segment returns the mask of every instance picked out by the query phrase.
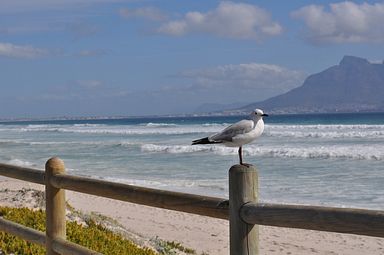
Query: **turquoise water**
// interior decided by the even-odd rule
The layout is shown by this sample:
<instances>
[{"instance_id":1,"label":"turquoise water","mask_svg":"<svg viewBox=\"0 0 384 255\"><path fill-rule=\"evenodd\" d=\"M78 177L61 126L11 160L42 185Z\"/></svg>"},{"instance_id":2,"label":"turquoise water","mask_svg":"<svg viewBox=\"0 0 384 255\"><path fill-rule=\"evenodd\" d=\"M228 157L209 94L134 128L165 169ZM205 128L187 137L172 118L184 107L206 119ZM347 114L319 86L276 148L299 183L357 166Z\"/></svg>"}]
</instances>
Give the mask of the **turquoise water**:
<instances>
[{"instance_id":1,"label":"turquoise water","mask_svg":"<svg viewBox=\"0 0 384 255\"><path fill-rule=\"evenodd\" d=\"M191 146L191 141L219 131L228 125L243 118L243 116L223 117L132 118L122 119L72 120L8 122L0 122L0 162L32 167L42 169L46 160L52 156L58 156L64 160L68 171L72 174L92 177L150 187L217 196L226 197L228 190L227 172L232 165L238 163L237 149L224 147L220 145L203 145ZM351 114L272 115L264 120L266 124L264 133L260 139L251 144L244 146L244 161L253 164L259 169L260 183L260 197L262 201L269 202L309 204L384 209L384 113Z\"/></svg>"}]
</instances>

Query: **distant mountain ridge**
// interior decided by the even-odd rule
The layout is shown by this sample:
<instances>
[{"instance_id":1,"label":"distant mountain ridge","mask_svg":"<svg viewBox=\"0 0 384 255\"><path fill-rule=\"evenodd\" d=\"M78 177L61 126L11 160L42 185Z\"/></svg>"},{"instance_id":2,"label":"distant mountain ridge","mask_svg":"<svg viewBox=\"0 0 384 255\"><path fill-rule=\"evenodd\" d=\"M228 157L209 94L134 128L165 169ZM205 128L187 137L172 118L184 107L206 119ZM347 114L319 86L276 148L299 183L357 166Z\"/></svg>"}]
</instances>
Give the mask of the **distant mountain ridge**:
<instances>
[{"instance_id":1,"label":"distant mountain ridge","mask_svg":"<svg viewBox=\"0 0 384 255\"><path fill-rule=\"evenodd\" d=\"M319 73L311 75L304 81L303 85L292 90L284 94L276 96L261 102L253 103L237 109L225 112L232 113L244 113L256 108L262 108L269 112L280 113L314 113L337 112L365 112L384 111L384 63L371 63L365 59L352 56L345 56L338 65L329 68Z\"/></svg>"}]
</instances>

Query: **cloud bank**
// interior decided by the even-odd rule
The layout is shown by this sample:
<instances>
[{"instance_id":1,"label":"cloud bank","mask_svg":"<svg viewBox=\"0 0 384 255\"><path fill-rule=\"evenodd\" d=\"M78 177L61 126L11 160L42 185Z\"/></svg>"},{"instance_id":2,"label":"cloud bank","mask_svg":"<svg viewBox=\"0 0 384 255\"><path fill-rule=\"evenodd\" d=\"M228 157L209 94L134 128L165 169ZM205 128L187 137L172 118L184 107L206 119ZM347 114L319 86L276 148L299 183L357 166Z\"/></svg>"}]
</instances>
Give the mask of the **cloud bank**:
<instances>
[{"instance_id":1,"label":"cloud bank","mask_svg":"<svg viewBox=\"0 0 384 255\"><path fill-rule=\"evenodd\" d=\"M163 21L167 19L167 15L162 11L159 9L155 7L147 6L149 7L143 7L134 9L126 8L121 8L119 11L119 15L124 18L140 18L147 19L155 21Z\"/></svg>"},{"instance_id":2,"label":"cloud bank","mask_svg":"<svg viewBox=\"0 0 384 255\"><path fill-rule=\"evenodd\" d=\"M301 85L306 75L300 71L287 69L287 68L275 65L256 63L246 63L248 64L228 65L224 65L206 69L185 71L181 73L182 76L191 78L195 80L195 84L192 89L198 89L207 90L211 89L219 91L225 89L241 90L247 92L252 91L256 94L262 95L266 91L274 91L276 94L285 92L297 86Z\"/></svg>"},{"instance_id":3,"label":"cloud bank","mask_svg":"<svg viewBox=\"0 0 384 255\"><path fill-rule=\"evenodd\" d=\"M304 34L306 38L313 43L352 43L375 42L384 42L384 3L377 3L373 4L365 3L359 4L347 1L345 2L330 4L328 11L323 5L311 5L303 7L298 10L291 13L291 17L304 21L305 25L305 29Z\"/></svg>"},{"instance_id":4,"label":"cloud bank","mask_svg":"<svg viewBox=\"0 0 384 255\"><path fill-rule=\"evenodd\" d=\"M279 23L272 20L270 14L265 10L254 5L242 3L229 2L225 1L220 3L216 9L205 13L199 12L188 12L182 19L169 21L163 24L158 28L157 32L163 34L174 36L179 36L192 33L198 33L209 34L222 37L240 39L252 39L260 41L267 37L279 35L282 31L282 28Z\"/></svg>"},{"instance_id":5,"label":"cloud bank","mask_svg":"<svg viewBox=\"0 0 384 255\"><path fill-rule=\"evenodd\" d=\"M33 47L28 45L26 46L22 46L9 43L1 43L0 41L0 56L2 56L14 58L34 58L41 57L49 55L49 53L47 50Z\"/></svg>"}]
</instances>

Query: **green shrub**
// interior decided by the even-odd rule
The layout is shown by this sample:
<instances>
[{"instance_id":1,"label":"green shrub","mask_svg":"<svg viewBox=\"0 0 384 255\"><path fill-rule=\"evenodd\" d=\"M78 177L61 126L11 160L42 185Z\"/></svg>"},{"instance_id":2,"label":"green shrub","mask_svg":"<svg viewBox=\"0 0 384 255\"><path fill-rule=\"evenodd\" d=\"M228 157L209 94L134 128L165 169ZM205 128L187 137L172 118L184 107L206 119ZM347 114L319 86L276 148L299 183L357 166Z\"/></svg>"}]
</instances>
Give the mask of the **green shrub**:
<instances>
[{"instance_id":1,"label":"green shrub","mask_svg":"<svg viewBox=\"0 0 384 255\"><path fill-rule=\"evenodd\" d=\"M130 241L125 239L120 235L109 230L92 220L88 220L84 226L75 222L67 222L67 240L79 244L88 248L104 254L155 255L158 254L149 248L142 248ZM45 232L45 212L41 210L36 210L36 211L26 208L18 208L0 207L0 216L4 218L35 229L40 231ZM26 255L31 254L36 255L40 254L45 255L45 248L36 244L31 243L6 233L0 231L0 254L5 254Z\"/></svg>"},{"instance_id":2,"label":"green shrub","mask_svg":"<svg viewBox=\"0 0 384 255\"><path fill-rule=\"evenodd\" d=\"M168 241L160 239L157 237L151 241L156 245L156 250L162 255L175 255L180 254L180 251L183 254L188 254L195 255L196 253L196 251L192 249L184 247L183 245L177 242L173 241Z\"/></svg>"},{"instance_id":3,"label":"green shrub","mask_svg":"<svg viewBox=\"0 0 384 255\"><path fill-rule=\"evenodd\" d=\"M45 231L45 214L42 210L35 211L25 208L18 208L0 207L0 216L4 218L35 229L41 231ZM45 250L42 246L31 243L12 235L8 234L4 232L0 232L0 249L4 254L8 254L12 253L17 254L45 254Z\"/></svg>"}]
</instances>

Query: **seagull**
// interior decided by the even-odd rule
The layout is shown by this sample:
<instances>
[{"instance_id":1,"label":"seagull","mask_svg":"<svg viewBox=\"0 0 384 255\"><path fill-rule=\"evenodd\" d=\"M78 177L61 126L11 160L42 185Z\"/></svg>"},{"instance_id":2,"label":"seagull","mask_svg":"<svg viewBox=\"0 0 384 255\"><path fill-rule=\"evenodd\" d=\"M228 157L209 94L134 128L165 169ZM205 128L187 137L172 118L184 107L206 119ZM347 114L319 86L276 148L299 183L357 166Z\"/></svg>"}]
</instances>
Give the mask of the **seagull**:
<instances>
[{"instance_id":1,"label":"seagull","mask_svg":"<svg viewBox=\"0 0 384 255\"><path fill-rule=\"evenodd\" d=\"M240 165L248 165L243 163L242 154L242 145L250 143L263 134L264 126L263 117L269 116L259 109L255 109L249 116L250 119L245 119L235 123L227 127L222 131L212 135L208 137L203 138L192 141L192 145L203 144L212 144L221 143L229 147L239 147L238 153L239 157Z\"/></svg>"}]
</instances>

